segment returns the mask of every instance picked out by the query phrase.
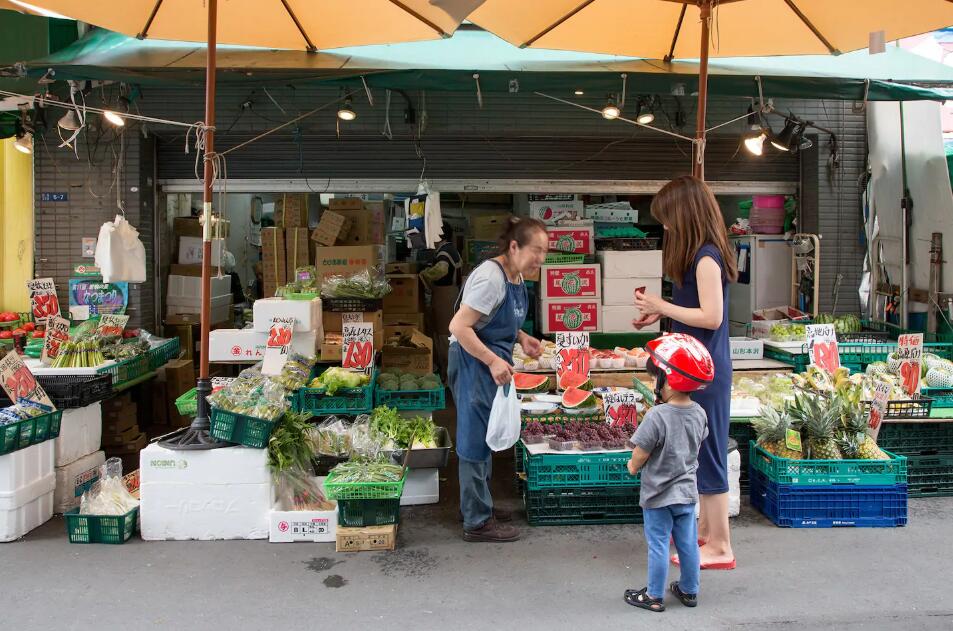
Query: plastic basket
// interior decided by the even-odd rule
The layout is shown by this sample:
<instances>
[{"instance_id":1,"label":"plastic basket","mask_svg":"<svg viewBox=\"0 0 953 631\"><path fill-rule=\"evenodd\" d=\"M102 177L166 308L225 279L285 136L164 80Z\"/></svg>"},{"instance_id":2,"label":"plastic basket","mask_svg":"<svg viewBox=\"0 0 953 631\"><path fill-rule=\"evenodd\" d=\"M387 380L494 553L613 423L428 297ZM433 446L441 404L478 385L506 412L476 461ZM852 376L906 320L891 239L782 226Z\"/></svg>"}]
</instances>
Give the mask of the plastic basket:
<instances>
[{"instance_id":1,"label":"plastic basket","mask_svg":"<svg viewBox=\"0 0 953 631\"><path fill-rule=\"evenodd\" d=\"M583 264L585 261L586 255L582 254L554 253L547 253L545 260L545 265L579 264Z\"/></svg>"},{"instance_id":2,"label":"plastic basket","mask_svg":"<svg viewBox=\"0 0 953 631\"><path fill-rule=\"evenodd\" d=\"M596 250L624 251L629 250L659 250L659 238L648 237L650 238L600 238L596 239Z\"/></svg>"},{"instance_id":3,"label":"plastic basket","mask_svg":"<svg viewBox=\"0 0 953 631\"><path fill-rule=\"evenodd\" d=\"M797 373L801 373L806 371L809 365L809 356L805 353L793 353L765 345L764 348L764 357L770 359L776 360L792 366Z\"/></svg>"},{"instance_id":4,"label":"plastic basket","mask_svg":"<svg viewBox=\"0 0 953 631\"><path fill-rule=\"evenodd\" d=\"M926 422L922 423L882 423L877 439L878 446L882 449L908 456L915 455L932 455L942 453L953 453L953 423L941 422Z\"/></svg>"},{"instance_id":5,"label":"plastic basket","mask_svg":"<svg viewBox=\"0 0 953 631\"><path fill-rule=\"evenodd\" d=\"M178 357L180 350L180 342L178 337L174 337L169 339L163 343L151 349L148 354L150 359L150 370L156 370L170 361Z\"/></svg>"},{"instance_id":6,"label":"plastic basket","mask_svg":"<svg viewBox=\"0 0 953 631\"><path fill-rule=\"evenodd\" d=\"M564 487L588 487L601 486L630 487L639 485L638 477L630 475L626 465L632 454L628 452L597 453L531 454L519 443L520 448L524 450L523 459L526 469L527 486L530 491Z\"/></svg>"},{"instance_id":7,"label":"plastic basket","mask_svg":"<svg viewBox=\"0 0 953 631\"><path fill-rule=\"evenodd\" d=\"M290 292L286 294L285 293L284 298L288 300L306 301L310 301L315 299L319 297L319 293L303 292Z\"/></svg>"},{"instance_id":8,"label":"plastic basket","mask_svg":"<svg viewBox=\"0 0 953 631\"><path fill-rule=\"evenodd\" d=\"M70 543L77 543L84 544L88 543L121 544L128 540L138 528L139 508L138 506L125 514L116 516L108 515L79 515L79 507L64 513L66 528Z\"/></svg>"},{"instance_id":9,"label":"plastic basket","mask_svg":"<svg viewBox=\"0 0 953 631\"><path fill-rule=\"evenodd\" d=\"M904 526L907 522L907 506L908 490L906 485L868 486L815 486L793 487L770 482L761 472L753 471L750 492L750 504L778 526L797 528L868 527L893 527Z\"/></svg>"},{"instance_id":10,"label":"plastic basket","mask_svg":"<svg viewBox=\"0 0 953 631\"><path fill-rule=\"evenodd\" d=\"M328 498L336 500L359 499L392 499L401 497L404 485L405 477L395 482L366 482L362 483L352 482L338 482L334 471L332 470L326 480L324 486Z\"/></svg>"},{"instance_id":11,"label":"plastic basket","mask_svg":"<svg viewBox=\"0 0 953 631\"><path fill-rule=\"evenodd\" d=\"M271 434L277 422L227 411L213 407L211 411L210 428L210 434L215 438L229 442L255 448L262 448L266 447Z\"/></svg>"},{"instance_id":12,"label":"plastic basket","mask_svg":"<svg viewBox=\"0 0 953 631\"><path fill-rule=\"evenodd\" d=\"M395 391L383 390L375 385L374 396L375 407L385 405L400 410L409 410L432 411L441 410L446 407L446 388L442 386L432 390L414 390L410 391L400 390Z\"/></svg>"},{"instance_id":13,"label":"plastic basket","mask_svg":"<svg viewBox=\"0 0 953 631\"><path fill-rule=\"evenodd\" d=\"M383 303L383 299L347 298L322 298L322 307L323 311L344 313L345 312L374 312L382 309Z\"/></svg>"},{"instance_id":14,"label":"plastic basket","mask_svg":"<svg viewBox=\"0 0 953 631\"><path fill-rule=\"evenodd\" d=\"M921 392L922 396L926 397L933 400L932 408L936 409L946 409L953 408L953 389L945 388L934 388L922 387Z\"/></svg>"},{"instance_id":15,"label":"plastic basket","mask_svg":"<svg viewBox=\"0 0 953 631\"><path fill-rule=\"evenodd\" d=\"M370 412L374 406L374 395L377 373L375 368L368 385L358 388L342 388L336 391L333 396L327 394L326 390L322 388L301 388L292 400L293 407L296 411L309 413L318 416L337 414L355 415Z\"/></svg>"},{"instance_id":16,"label":"plastic basket","mask_svg":"<svg viewBox=\"0 0 953 631\"><path fill-rule=\"evenodd\" d=\"M107 375L55 375L49 374L36 376L38 384L44 389L56 408L60 410L81 408L110 397L113 393L112 379ZM0 396L7 396L0 391Z\"/></svg>"},{"instance_id":17,"label":"plastic basket","mask_svg":"<svg viewBox=\"0 0 953 631\"><path fill-rule=\"evenodd\" d=\"M111 376L114 389L119 389L130 382L134 381L143 377L151 371L151 354L144 354L132 358L120 361L114 364L108 365L97 369L97 374L107 374Z\"/></svg>"},{"instance_id":18,"label":"plastic basket","mask_svg":"<svg viewBox=\"0 0 953 631\"><path fill-rule=\"evenodd\" d=\"M909 478L908 488L910 497L922 497L953 496L953 453L937 455L913 456L908 458L908 472Z\"/></svg>"},{"instance_id":19,"label":"plastic basket","mask_svg":"<svg viewBox=\"0 0 953 631\"><path fill-rule=\"evenodd\" d=\"M175 404L178 411L181 415L188 417L192 417L196 415L197 411L197 388L193 388L175 400Z\"/></svg>"},{"instance_id":20,"label":"plastic basket","mask_svg":"<svg viewBox=\"0 0 953 631\"><path fill-rule=\"evenodd\" d=\"M339 526L350 527L369 527L399 524L400 498L393 499L354 499L338 501L338 512Z\"/></svg>"},{"instance_id":21,"label":"plastic basket","mask_svg":"<svg viewBox=\"0 0 953 631\"><path fill-rule=\"evenodd\" d=\"M621 487L557 488L542 490L527 490L523 495L528 521L531 526L562 525L635 524L643 522L642 511L639 505L639 487Z\"/></svg>"},{"instance_id":22,"label":"plastic basket","mask_svg":"<svg viewBox=\"0 0 953 631\"><path fill-rule=\"evenodd\" d=\"M922 397L918 399L902 400L894 400L888 401L884 416L885 419L929 419L934 401L930 398ZM865 406L865 411L869 411L870 402L864 402Z\"/></svg>"},{"instance_id":23,"label":"plastic basket","mask_svg":"<svg viewBox=\"0 0 953 631\"><path fill-rule=\"evenodd\" d=\"M742 422L732 420L729 425L729 438L733 438L737 443L742 466L741 467L739 480L742 490L747 490L750 484L749 477L749 467L745 465L749 461L750 453L750 443L755 440L755 433L750 423L746 421Z\"/></svg>"},{"instance_id":24,"label":"plastic basket","mask_svg":"<svg viewBox=\"0 0 953 631\"><path fill-rule=\"evenodd\" d=\"M349 460L349 457L345 456L336 456L324 455L322 454L312 458L311 462L314 475L320 477L326 477L335 466Z\"/></svg>"},{"instance_id":25,"label":"plastic basket","mask_svg":"<svg viewBox=\"0 0 953 631\"><path fill-rule=\"evenodd\" d=\"M4 455L59 436L63 411L56 410L52 412L5 425L0 425L0 455Z\"/></svg>"},{"instance_id":26,"label":"plastic basket","mask_svg":"<svg viewBox=\"0 0 953 631\"><path fill-rule=\"evenodd\" d=\"M752 479L755 471L762 473L770 482L782 485L799 486L881 486L907 483L907 458L886 452L892 458L888 460L799 460L780 458L770 453L751 441L749 445L749 458Z\"/></svg>"}]
</instances>

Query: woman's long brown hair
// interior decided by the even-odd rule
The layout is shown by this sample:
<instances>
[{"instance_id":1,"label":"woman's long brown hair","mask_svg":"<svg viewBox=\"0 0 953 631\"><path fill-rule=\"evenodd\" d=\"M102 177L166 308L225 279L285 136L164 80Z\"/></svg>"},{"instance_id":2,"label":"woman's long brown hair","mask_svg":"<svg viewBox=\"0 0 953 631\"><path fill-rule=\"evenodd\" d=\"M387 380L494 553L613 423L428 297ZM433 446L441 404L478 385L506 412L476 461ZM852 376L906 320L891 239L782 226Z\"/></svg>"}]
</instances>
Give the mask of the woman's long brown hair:
<instances>
[{"instance_id":1,"label":"woman's long brown hair","mask_svg":"<svg viewBox=\"0 0 953 631\"><path fill-rule=\"evenodd\" d=\"M729 244L723 216L713 193L704 181L692 176L680 176L667 183L656 195L651 204L651 215L667 228L663 243L663 266L665 274L680 287L683 283L685 274L691 269L698 251L707 243L713 244L721 254L724 277L734 283L738 278L737 263L734 250Z\"/></svg>"}]
</instances>

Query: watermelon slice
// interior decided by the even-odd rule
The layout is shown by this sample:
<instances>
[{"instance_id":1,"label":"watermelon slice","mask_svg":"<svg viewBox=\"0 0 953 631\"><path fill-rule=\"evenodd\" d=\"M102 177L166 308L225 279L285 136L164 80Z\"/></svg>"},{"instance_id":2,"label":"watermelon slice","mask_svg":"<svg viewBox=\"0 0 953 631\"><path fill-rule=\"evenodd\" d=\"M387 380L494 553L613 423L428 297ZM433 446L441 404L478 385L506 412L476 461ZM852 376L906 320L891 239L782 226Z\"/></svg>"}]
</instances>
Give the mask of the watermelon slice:
<instances>
[{"instance_id":1,"label":"watermelon slice","mask_svg":"<svg viewBox=\"0 0 953 631\"><path fill-rule=\"evenodd\" d=\"M515 373L513 377L514 384L518 392L543 392L549 390L549 376L544 374Z\"/></svg>"},{"instance_id":2,"label":"watermelon slice","mask_svg":"<svg viewBox=\"0 0 953 631\"><path fill-rule=\"evenodd\" d=\"M595 405L595 398L591 391L573 387L568 387L562 396L562 406L567 409L591 407Z\"/></svg>"},{"instance_id":3,"label":"watermelon slice","mask_svg":"<svg viewBox=\"0 0 953 631\"><path fill-rule=\"evenodd\" d=\"M583 376L573 373L569 373L564 375L559 381L558 386L559 390L566 390L572 388L588 389L591 388L591 381Z\"/></svg>"}]
</instances>

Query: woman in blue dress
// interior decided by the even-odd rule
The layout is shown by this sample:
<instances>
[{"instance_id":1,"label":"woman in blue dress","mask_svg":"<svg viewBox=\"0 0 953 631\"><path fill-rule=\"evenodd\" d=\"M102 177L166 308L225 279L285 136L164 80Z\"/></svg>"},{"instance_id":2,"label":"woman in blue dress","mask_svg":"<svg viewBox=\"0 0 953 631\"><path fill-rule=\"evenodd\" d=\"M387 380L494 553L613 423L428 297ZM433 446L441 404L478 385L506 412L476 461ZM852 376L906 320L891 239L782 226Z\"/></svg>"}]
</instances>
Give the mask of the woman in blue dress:
<instances>
[{"instance_id":1,"label":"woman in blue dress","mask_svg":"<svg viewBox=\"0 0 953 631\"><path fill-rule=\"evenodd\" d=\"M700 511L698 528L702 569L734 569L736 564L729 536L727 457L732 376L727 311L727 283L737 281L737 263L729 241L723 216L712 191L703 181L691 176L683 176L673 180L661 189L651 203L651 214L664 227L663 260L664 273L674 282L673 299L670 303L655 295L641 294L635 295L635 306L640 312L633 324L637 329L656 322L663 316L672 319L672 331L690 334L704 343L716 364L714 383L691 397L708 413L709 433L700 450L697 477Z\"/></svg>"},{"instance_id":2,"label":"woman in blue dress","mask_svg":"<svg viewBox=\"0 0 953 631\"><path fill-rule=\"evenodd\" d=\"M544 223L534 219L513 219L501 237L499 255L481 264L469 276L457 302L457 308L449 327L451 334L448 367L449 385L454 398L457 414L457 451L459 462L460 506L464 524L463 540L477 542L512 542L519 538L519 530L510 524L511 514L494 507L489 487L492 465L492 454L486 442L489 415L498 386L510 383L514 372L512 356L514 344L518 342L529 357L538 357L541 352L540 341L520 330L527 315L528 298L523 276L534 274L544 262L548 247L548 235Z\"/></svg>"}]
</instances>

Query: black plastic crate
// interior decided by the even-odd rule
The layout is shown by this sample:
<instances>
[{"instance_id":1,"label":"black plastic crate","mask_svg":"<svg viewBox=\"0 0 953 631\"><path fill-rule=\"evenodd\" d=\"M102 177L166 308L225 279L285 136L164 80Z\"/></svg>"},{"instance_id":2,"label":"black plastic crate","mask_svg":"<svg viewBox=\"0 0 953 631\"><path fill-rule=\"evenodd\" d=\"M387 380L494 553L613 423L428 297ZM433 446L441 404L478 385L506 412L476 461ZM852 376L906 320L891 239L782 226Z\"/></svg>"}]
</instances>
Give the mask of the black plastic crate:
<instances>
[{"instance_id":1,"label":"black plastic crate","mask_svg":"<svg viewBox=\"0 0 953 631\"><path fill-rule=\"evenodd\" d=\"M67 409L82 408L110 397L113 393L112 377L107 374L98 374L94 376L80 375L37 375L37 381L46 392L57 409Z\"/></svg>"},{"instance_id":2,"label":"black plastic crate","mask_svg":"<svg viewBox=\"0 0 953 631\"><path fill-rule=\"evenodd\" d=\"M640 250L658 250L660 246L660 238L648 237L646 238L600 238L595 240L597 250L623 251Z\"/></svg>"},{"instance_id":3,"label":"black plastic crate","mask_svg":"<svg viewBox=\"0 0 953 631\"><path fill-rule=\"evenodd\" d=\"M936 454L938 455L916 456L908 457L908 488L910 497L928 497L949 496L953 495L953 454Z\"/></svg>"},{"instance_id":4,"label":"black plastic crate","mask_svg":"<svg viewBox=\"0 0 953 631\"><path fill-rule=\"evenodd\" d=\"M382 309L383 303L383 299L347 298L322 298L322 308L324 311L341 313L358 312L374 312Z\"/></svg>"},{"instance_id":5,"label":"black plastic crate","mask_svg":"<svg viewBox=\"0 0 953 631\"><path fill-rule=\"evenodd\" d=\"M642 511L639 505L639 486L631 487L578 487L552 488L536 491L529 490L524 493L524 501L530 526L562 525L633 524L643 523Z\"/></svg>"},{"instance_id":6,"label":"black plastic crate","mask_svg":"<svg viewBox=\"0 0 953 631\"><path fill-rule=\"evenodd\" d=\"M881 425L877 440L878 446L894 453L910 456L925 455L932 455L944 453L953 453L953 422L891 423L887 422Z\"/></svg>"}]
</instances>

